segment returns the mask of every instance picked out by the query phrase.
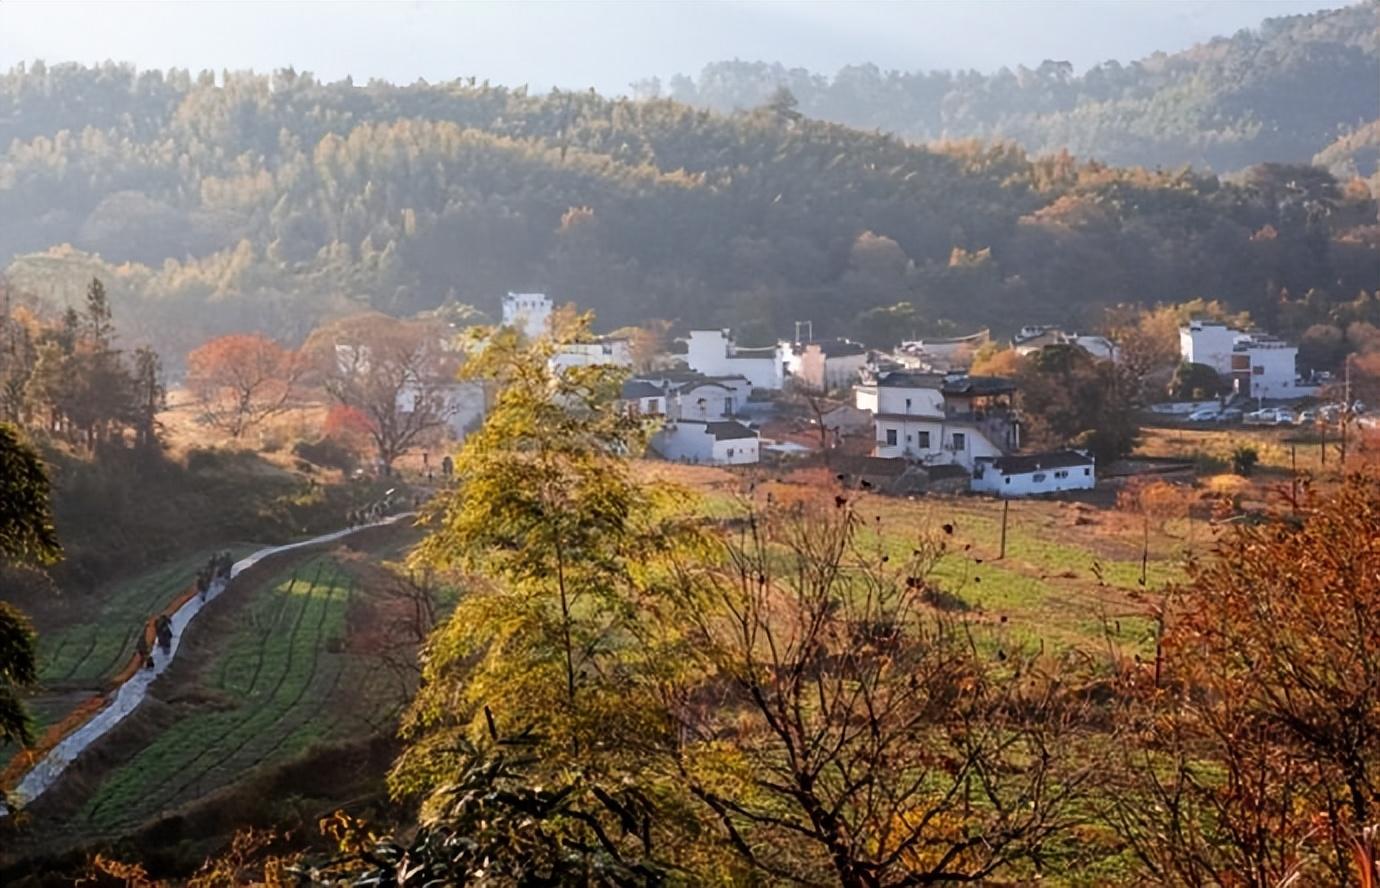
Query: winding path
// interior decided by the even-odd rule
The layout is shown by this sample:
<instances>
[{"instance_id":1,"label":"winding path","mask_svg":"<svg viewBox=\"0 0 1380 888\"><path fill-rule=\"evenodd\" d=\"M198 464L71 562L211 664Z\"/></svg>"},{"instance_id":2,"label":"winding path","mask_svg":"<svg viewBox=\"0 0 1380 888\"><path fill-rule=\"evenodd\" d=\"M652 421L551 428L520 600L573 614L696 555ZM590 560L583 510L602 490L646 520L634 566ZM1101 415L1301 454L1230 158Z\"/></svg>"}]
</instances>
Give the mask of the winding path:
<instances>
[{"instance_id":1,"label":"winding path","mask_svg":"<svg viewBox=\"0 0 1380 888\"><path fill-rule=\"evenodd\" d=\"M155 679L166 670L178 652L182 638L188 626L207 604L219 596L236 576L267 558L292 550L332 542L366 529L391 524L415 514L409 512L391 516L381 521L334 532L288 544L261 549L232 564L229 580L214 582L205 595L191 597L171 616L172 640L166 652L156 644L151 652L152 668L139 669L107 697L107 705L56 745L21 779L9 796L9 801L20 809L51 787L70 764L88 747L111 730L142 703ZM0 802L0 818L9 815L9 808Z\"/></svg>"}]
</instances>

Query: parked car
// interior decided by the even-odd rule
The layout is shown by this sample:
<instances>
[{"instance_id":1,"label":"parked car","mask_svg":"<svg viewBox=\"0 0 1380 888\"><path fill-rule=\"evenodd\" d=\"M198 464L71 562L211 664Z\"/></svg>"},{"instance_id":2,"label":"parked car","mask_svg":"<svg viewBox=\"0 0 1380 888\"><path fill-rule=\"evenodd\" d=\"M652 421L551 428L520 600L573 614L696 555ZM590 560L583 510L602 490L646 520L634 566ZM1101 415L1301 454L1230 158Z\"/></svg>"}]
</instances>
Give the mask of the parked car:
<instances>
[{"instance_id":1,"label":"parked car","mask_svg":"<svg viewBox=\"0 0 1380 888\"><path fill-rule=\"evenodd\" d=\"M1305 409L1297 415L1297 425L1314 425L1318 420L1318 412L1313 409Z\"/></svg>"},{"instance_id":2,"label":"parked car","mask_svg":"<svg viewBox=\"0 0 1380 888\"><path fill-rule=\"evenodd\" d=\"M1281 407L1275 409L1275 424L1280 425L1294 425L1296 422L1296 416L1293 410Z\"/></svg>"},{"instance_id":3,"label":"parked car","mask_svg":"<svg viewBox=\"0 0 1380 888\"><path fill-rule=\"evenodd\" d=\"M1215 407L1205 407L1192 412L1187 417L1190 422L1213 422L1221 419L1221 411Z\"/></svg>"},{"instance_id":4,"label":"parked car","mask_svg":"<svg viewBox=\"0 0 1380 888\"><path fill-rule=\"evenodd\" d=\"M1244 421L1249 424L1273 424L1277 421L1275 408L1266 408L1254 411L1244 414Z\"/></svg>"}]
</instances>

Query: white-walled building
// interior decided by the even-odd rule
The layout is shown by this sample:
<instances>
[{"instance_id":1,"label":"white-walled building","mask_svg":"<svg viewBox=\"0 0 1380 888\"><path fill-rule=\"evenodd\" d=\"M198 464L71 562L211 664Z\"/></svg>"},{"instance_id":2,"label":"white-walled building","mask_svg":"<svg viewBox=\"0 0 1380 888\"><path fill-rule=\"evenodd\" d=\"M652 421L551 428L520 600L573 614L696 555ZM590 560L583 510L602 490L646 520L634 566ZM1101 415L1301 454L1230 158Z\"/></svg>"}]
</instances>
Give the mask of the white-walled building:
<instances>
[{"instance_id":1,"label":"white-walled building","mask_svg":"<svg viewBox=\"0 0 1380 888\"><path fill-rule=\"evenodd\" d=\"M760 438L756 431L735 420L712 421L668 419L664 426L655 433L650 444L652 450L667 460L712 465L733 465L756 464L760 459Z\"/></svg>"},{"instance_id":2,"label":"white-walled building","mask_svg":"<svg viewBox=\"0 0 1380 888\"><path fill-rule=\"evenodd\" d=\"M807 391L826 392L849 388L859 382L868 362L867 349L861 344L845 339L833 339L799 344L792 350L796 360L792 374Z\"/></svg>"},{"instance_id":3,"label":"white-walled building","mask_svg":"<svg viewBox=\"0 0 1380 888\"><path fill-rule=\"evenodd\" d=\"M1047 453L978 458L974 466L970 490L1005 497L1027 496L1073 490L1092 489L1095 484L1095 460L1091 455L1080 451L1071 450Z\"/></svg>"},{"instance_id":4,"label":"white-walled building","mask_svg":"<svg viewBox=\"0 0 1380 888\"><path fill-rule=\"evenodd\" d=\"M1259 336L1248 336L1238 340L1230 356L1230 371L1236 391L1243 396L1256 399L1292 399L1310 396L1318 390L1315 386L1300 384L1297 375L1297 347L1277 339Z\"/></svg>"},{"instance_id":5,"label":"white-walled building","mask_svg":"<svg viewBox=\"0 0 1380 888\"><path fill-rule=\"evenodd\" d=\"M1181 358L1186 362L1202 364L1211 367L1224 377L1233 374L1233 355L1237 341L1249 334L1219 322L1195 320L1179 329Z\"/></svg>"},{"instance_id":6,"label":"white-walled building","mask_svg":"<svg viewBox=\"0 0 1380 888\"><path fill-rule=\"evenodd\" d=\"M626 410L643 415L662 415L672 420L681 419L705 421L719 420L734 417L751 393L751 385L744 376L731 376L709 378L690 371L668 371L659 373L653 372L629 379L623 386L622 399Z\"/></svg>"},{"instance_id":7,"label":"white-walled building","mask_svg":"<svg viewBox=\"0 0 1380 888\"><path fill-rule=\"evenodd\" d=\"M748 379L753 389L780 390L784 384L786 358L780 346L753 349L737 348L728 330L695 330L690 332L687 342L687 364L694 371L708 377L740 375Z\"/></svg>"},{"instance_id":8,"label":"white-walled building","mask_svg":"<svg viewBox=\"0 0 1380 888\"><path fill-rule=\"evenodd\" d=\"M550 298L545 293L515 293L510 291L504 298L502 304L502 325L519 329L528 339L536 339L548 333L553 306Z\"/></svg>"},{"instance_id":9,"label":"white-walled building","mask_svg":"<svg viewBox=\"0 0 1380 888\"><path fill-rule=\"evenodd\" d=\"M569 343L561 346L559 351L552 357L550 362L553 369L558 371L573 367L608 365L622 367L631 367L633 363L631 345L627 339L619 338L600 338L589 342Z\"/></svg>"},{"instance_id":10,"label":"white-walled building","mask_svg":"<svg viewBox=\"0 0 1380 888\"><path fill-rule=\"evenodd\" d=\"M1002 456L1019 448L1019 424L1009 401L1016 387L1008 380L991 377L946 376L905 371L895 371L881 375L875 382L855 387L856 407L872 411L874 422L874 457L904 457L927 465L956 464L971 470L978 458Z\"/></svg>"},{"instance_id":11,"label":"white-walled building","mask_svg":"<svg viewBox=\"0 0 1380 888\"><path fill-rule=\"evenodd\" d=\"M1117 353L1115 345L1103 336L1087 334L1069 333L1057 327L1041 325L1029 325L1022 328L1012 341L1012 346L1017 353L1026 356L1047 346L1060 345L1074 345L1098 360L1115 360Z\"/></svg>"}]
</instances>

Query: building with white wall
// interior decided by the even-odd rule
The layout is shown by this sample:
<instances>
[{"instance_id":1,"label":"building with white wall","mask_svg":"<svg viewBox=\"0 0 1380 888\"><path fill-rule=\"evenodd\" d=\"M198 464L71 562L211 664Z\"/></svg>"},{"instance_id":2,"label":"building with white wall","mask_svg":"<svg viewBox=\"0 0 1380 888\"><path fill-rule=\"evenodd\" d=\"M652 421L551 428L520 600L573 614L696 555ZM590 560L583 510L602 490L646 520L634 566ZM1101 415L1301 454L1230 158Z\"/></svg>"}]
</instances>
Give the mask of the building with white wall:
<instances>
[{"instance_id":1,"label":"building with white wall","mask_svg":"<svg viewBox=\"0 0 1380 888\"><path fill-rule=\"evenodd\" d=\"M695 330L690 332L687 341L687 364L693 370L707 377L733 376L740 375L748 379L753 389L780 390L784 384L786 358L780 346L749 349L736 347L728 330Z\"/></svg>"},{"instance_id":2,"label":"building with white wall","mask_svg":"<svg viewBox=\"0 0 1380 888\"><path fill-rule=\"evenodd\" d=\"M516 293L510 291L504 298L502 304L502 325L519 329L528 339L536 339L550 332L550 320L553 308L552 301L545 293Z\"/></svg>"},{"instance_id":3,"label":"building with white wall","mask_svg":"<svg viewBox=\"0 0 1380 888\"><path fill-rule=\"evenodd\" d=\"M628 339L603 337L587 342L565 343L550 360L552 369L558 371L572 367L603 366L631 367L633 363L631 345Z\"/></svg>"},{"instance_id":4,"label":"building with white wall","mask_svg":"<svg viewBox=\"0 0 1380 888\"><path fill-rule=\"evenodd\" d=\"M875 382L855 387L856 407L873 412L874 438L873 456L902 457L929 465L956 464L971 470L978 458L1002 456L1019 448L1019 423L1010 402L1016 386L1008 380L991 377L948 376L907 371L895 371L880 375Z\"/></svg>"},{"instance_id":5,"label":"building with white wall","mask_svg":"<svg viewBox=\"0 0 1380 888\"><path fill-rule=\"evenodd\" d=\"M1301 384L1297 374L1298 347L1272 337L1248 336L1238 340L1230 357L1230 372L1237 394L1254 399L1294 399L1314 395L1317 390L1316 386Z\"/></svg>"},{"instance_id":6,"label":"building with white wall","mask_svg":"<svg viewBox=\"0 0 1380 888\"><path fill-rule=\"evenodd\" d=\"M861 344L844 338L809 342L798 345L793 351L796 358L793 376L805 390L816 392L826 392L849 388L859 382L868 361L867 349Z\"/></svg>"},{"instance_id":7,"label":"building with white wall","mask_svg":"<svg viewBox=\"0 0 1380 888\"><path fill-rule=\"evenodd\" d=\"M1179 329L1181 358L1186 362L1202 364L1211 367L1224 377L1232 375L1232 356L1238 340L1249 334L1219 322L1195 320Z\"/></svg>"},{"instance_id":8,"label":"building with white wall","mask_svg":"<svg viewBox=\"0 0 1380 888\"><path fill-rule=\"evenodd\" d=\"M1095 486L1095 460L1090 454L1080 451L1071 450L1047 453L978 458L974 464L970 490L1002 497L1017 497L1089 489Z\"/></svg>"},{"instance_id":9,"label":"building with white wall","mask_svg":"<svg viewBox=\"0 0 1380 888\"><path fill-rule=\"evenodd\" d=\"M735 420L710 421L696 420L668 420L652 437L650 445L652 450L667 460L712 465L735 465L756 464L760 459L760 437L756 431Z\"/></svg>"}]
</instances>

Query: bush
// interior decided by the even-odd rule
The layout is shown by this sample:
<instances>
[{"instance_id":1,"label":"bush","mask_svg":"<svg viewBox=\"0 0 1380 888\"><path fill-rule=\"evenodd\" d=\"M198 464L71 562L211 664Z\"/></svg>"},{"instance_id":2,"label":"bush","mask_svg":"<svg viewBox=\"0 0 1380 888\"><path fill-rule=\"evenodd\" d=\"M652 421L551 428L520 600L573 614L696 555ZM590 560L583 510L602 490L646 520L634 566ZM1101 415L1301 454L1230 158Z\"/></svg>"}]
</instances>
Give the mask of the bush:
<instances>
[{"instance_id":1,"label":"bush","mask_svg":"<svg viewBox=\"0 0 1380 888\"><path fill-rule=\"evenodd\" d=\"M352 450L330 437L326 437L313 442L299 441L293 446L292 454L322 467L338 469L347 473L353 470L357 463L356 457Z\"/></svg>"},{"instance_id":2,"label":"bush","mask_svg":"<svg viewBox=\"0 0 1380 888\"><path fill-rule=\"evenodd\" d=\"M1236 447L1232 454L1232 464L1235 474L1248 478L1259 461L1259 454L1255 447L1248 445L1244 445Z\"/></svg>"}]
</instances>

